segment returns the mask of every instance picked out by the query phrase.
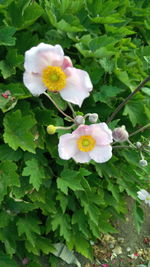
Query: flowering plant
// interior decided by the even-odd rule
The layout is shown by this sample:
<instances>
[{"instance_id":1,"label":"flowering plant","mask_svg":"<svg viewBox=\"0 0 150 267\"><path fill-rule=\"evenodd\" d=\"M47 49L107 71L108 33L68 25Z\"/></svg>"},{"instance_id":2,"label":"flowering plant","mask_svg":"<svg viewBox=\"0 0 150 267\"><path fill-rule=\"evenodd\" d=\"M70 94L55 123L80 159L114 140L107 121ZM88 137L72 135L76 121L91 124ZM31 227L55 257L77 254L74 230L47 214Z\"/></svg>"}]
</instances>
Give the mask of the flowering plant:
<instances>
[{"instance_id":1,"label":"flowering plant","mask_svg":"<svg viewBox=\"0 0 150 267\"><path fill-rule=\"evenodd\" d=\"M133 212L138 233L143 219L143 213L140 205L142 200L149 205L149 180L150 176L149 151L149 120L150 116L149 109L150 98L149 89L150 83L149 62L149 30L147 14L149 3L142 3L137 7L133 0L121 3L117 1L101 1L87 0L69 1L65 0L23 1L9 1L1 2L0 7L2 22L0 30L1 57L0 66L1 73L0 96L1 123L0 148L0 203L1 207L0 238L1 251L0 258L0 263L5 266L6 261L11 267L16 267L16 264L43 267L43 261L52 266L59 265L59 257L64 259L63 248L75 264L79 266L78 262L72 254L74 249L92 260L93 256L91 243L100 237L100 233L116 233L113 223L114 219L122 217L127 213L126 197L130 195L134 200ZM141 24L144 20L145 28L141 31Z\"/></svg>"}]
</instances>

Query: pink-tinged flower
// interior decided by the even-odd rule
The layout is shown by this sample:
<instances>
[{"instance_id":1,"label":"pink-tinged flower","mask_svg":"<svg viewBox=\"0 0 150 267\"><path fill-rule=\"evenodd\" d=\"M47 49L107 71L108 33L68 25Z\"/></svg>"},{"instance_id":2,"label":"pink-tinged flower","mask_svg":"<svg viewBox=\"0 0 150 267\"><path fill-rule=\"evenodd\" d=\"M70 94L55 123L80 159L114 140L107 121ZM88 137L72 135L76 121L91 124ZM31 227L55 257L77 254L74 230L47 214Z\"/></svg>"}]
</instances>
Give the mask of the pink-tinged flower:
<instances>
[{"instance_id":1,"label":"pink-tinged flower","mask_svg":"<svg viewBox=\"0 0 150 267\"><path fill-rule=\"evenodd\" d=\"M150 195L146 190L142 189L141 190L137 192L138 198L145 201L145 203L149 205L150 207Z\"/></svg>"},{"instance_id":2,"label":"pink-tinged flower","mask_svg":"<svg viewBox=\"0 0 150 267\"><path fill-rule=\"evenodd\" d=\"M60 137L58 147L60 159L61 158L65 160L70 160L68 159L73 158L76 162L85 163L89 162L91 159L99 163L102 163L108 161L112 156L112 148L110 144L112 141L112 132L105 123L97 123L99 124L85 125L81 125L74 131L70 134L65 134Z\"/></svg>"},{"instance_id":3,"label":"pink-tinged flower","mask_svg":"<svg viewBox=\"0 0 150 267\"><path fill-rule=\"evenodd\" d=\"M37 46L32 48L25 53L25 61L24 65L25 71L23 79L25 85L33 95L37 96L43 93L47 90L53 92L59 92L62 98L67 101L80 106L82 105L83 100L89 96L89 93L92 89L92 84L88 74L86 71L79 69L73 67L70 57L65 56L62 48L59 44L54 46L47 44L41 43Z\"/></svg>"}]
</instances>

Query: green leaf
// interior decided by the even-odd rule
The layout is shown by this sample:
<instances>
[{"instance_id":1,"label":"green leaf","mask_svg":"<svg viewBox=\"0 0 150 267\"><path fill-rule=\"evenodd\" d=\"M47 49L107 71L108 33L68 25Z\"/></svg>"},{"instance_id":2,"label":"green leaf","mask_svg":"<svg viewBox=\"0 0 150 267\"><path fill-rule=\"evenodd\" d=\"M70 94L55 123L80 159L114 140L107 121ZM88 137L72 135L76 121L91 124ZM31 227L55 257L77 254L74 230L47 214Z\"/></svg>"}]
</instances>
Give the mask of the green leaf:
<instances>
[{"instance_id":1,"label":"green leaf","mask_svg":"<svg viewBox=\"0 0 150 267\"><path fill-rule=\"evenodd\" d=\"M69 248L69 249L73 249L75 246L76 251L80 253L86 257L92 260L93 260L91 247L90 246L89 242L78 232L75 233L75 234L71 236L71 240L67 244Z\"/></svg>"},{"instance_id":2,"label":"green leaf","mask_svg":"<svg viewBox=\"0 0 150 267\"><path fill-rule=\"evenodd\" d=\"M85 215L84 214L82 209L79 210L75 211L75 212L72 217L72 223L73 225L76 224L78 225L79 229L87 239L89 235L88 223L87 225L87 219Z\"/></svg>"},{"instance_id":3,"label":"green leaf","mask_svg":"<svg viewBox=\"0 0 150 267\"><path fill-rule=\"evenodd\" d=\"M4 125L5 129L4 138L5 141L12 149L17 150L18 148L19 147L30 152L35 153L35 147L34 136L31 132L31 128L33 128L36 122L33 116L32 115L22 116L22 114L20 110L16 110L18 111L7 113L4 119Z\"/></svg>"},{"instance_id":4,"label":"green leaf","mask_svg":"<svg viewBox=\"0 0 150 267\"><path fill-rule=\"evenodd\" d=\"M14 1L9 5L7 13L7 21L9 21L9 25L10 24L20 30L21 29L23 29L33 24L43 13L43 9L35 2L32 2L29 6L28 4L29 0L21 0L18 2L19 1Z\"/></svg>"},{"instance_id":5,"label":"green leaf","mask_svg":"<svg viewBox=\"0 0 150 267\"><path fill-rule=\"evenodd\" d=\"M51 221L52 229L54 231L59 228L60 230L60 236L62 236L66 239L65 240L69 241L71 236L71 232L70 231L71 227L70 222L70 218L68 214L67 214L58 213L54 215Z\"/></svg>"},{"instance_id":6,"label":"green leaf","mask_svg":"<svg viewBox=\"0 0 150 267\"><path fill-rule=\"evenodd\" d=\"M115 86L109 85L111 86L103 85L104 86L100 87L100 91L99 92L95 92L93 96L95 101L95 102L99 102L99 101L101 102L108 103L109 100L113 97L118 96L116 95L123 93L121 92L125 90L123 89Z\"/></svg>"},{"instance_id":7,"label":"green leaf","mask_svg":"<svg viewBox=\"0 0 150 267\"><path fill-rule=\"evenodd\" d=\"M30 176L30 182L36 190L39 190L40 186L42 183L43 179L45 179L45 171L43 167L42 167L40 163L37 159L34 158L31 160L26 161L26 166L23 170L23 171L22 175L25 176Z\"/></svg>"},{"instance_id":8,"label":"green leaf","mask_svg":"<svg viewBox=\"0 0 150 267\"><path fill-rule=\"evenodd\" d=\"M11 46L15 45L16 38L14 37L13 36L16 31L17 30L13 27L7 26L4 26L0 27L0 45Z\"/></svg>"},{"instance_id":9,"label":"green leaf","mask_svg":"<svg viewBox=\"0 0 150 267\"><path fill-rule=\"evenodd\" d=\"M16 73L16 67L21 66L22 66L23 60L23 56L17 54L17 50L11 48L8 52L8 53L5 60L0 61L0 67L2 74L4 78L5 79Z\"/></svg>"},{"instance_id":10,"label":"green leaf","mask_svg":"<svg viewBox=\"0 0 150 267\"><path fill-rule=\"evenodd\" d=\"M146 116L143 101L142 103L142 98L141 101L132 100L128 101L128 102L125 107L123 113L123 115L127 116L128 115L131 122L133 126L137 125L138 124L143 124L145 122L146 124Z\"/></svg>"},{"instance_id":11,"label":"green leaf","mask_svg":"<svg viewBox=\"0 0 150 267\"><path fill-rule=\"evenodd\" d=\"M69 170L65 170L61 173L61 177L57 179L57 186L63 193L67 195L68 193L68 188L69 188L74 191L79 190L84 190L81 184L81 177L78 176L78 172L77 171Z\"/></svg>"},{"instance_id":12,"label":"green leaf","mask_svg":"<svg viewBox=\"0 0 150 267\"><path fill-rule=\"evenodd\" d=\"M11 259L8 255L5 255L1 254L0 257L0 265L4 267L11 267L9 266L14 267L18 267L18 264L14 261L16 260Z\"/></svg>"},{"instance_id":13,"label":"green leaf","mask_svg":"<svg viewBox=\"0 0 150 267\"><path fill-rule=\"evenodd\" d=\"M68 199L63 193L59 192L58 193L58 194L56 198L58 200L59 200L61 208L63 212L64 214L67 207L68 203Z\"/></svg>"},{"instance_id":14,"label":"green leaf","mask_svg":"<svg viewBox=\"0 0 150 267\"><path fill-rule=\"evenodd\" d=\"M55 246L50 242L52 241L47 238L41 236L40 238L40 235L37 239L37 240L36 244L39 249L45 254L46 254L46 255L50 253L54 253L55 251Z\"/></svg>"},{"instance_id":15,"label":"green leaf","mask_svg":"<svg viewBox=\"0 0 150 267\"><path fill-rule=\"evenodd\" d=\"M115 185L111 179L107 179L108 185L108 190L111 191L112 194L115 199L119 202L120 200L119 192L117 184L116 183Z\"/></svg>"},{"instance_id":16,"label":"green leaf","mask_svg":"<svg viewBox=\"0 0 150 267\"><path fill-rule=\"evenodd\" d=\"M0 146L0 160L3 161L5 160L16 161L20 160L22 156L22 151L20 150L15 151L8 146L9 145L3 144L1 145Z\"/></svg>"},{"instance_id":17,"label":"green leaf","mask_svg":"<svg viewBox=\"0 0 150 267\"><path fill-rule=\"evenodd\" d=\"M39 228L40 221L36 218L32 216L28 215L28 216L23 218L19 218L19 219L16 224L17 226L19 236L23 235L24 233L26 237L29 242L34 246L35 246L36 235L35 234L41 235L40 234L40 226Z\"/></svg>"},{"instance_id":18,"label":"green leaf","mask_svg":"<svg viewBox=\"0 0 150 267\"><path fill-rule=\"evenodd\" d=\"M133 211L134 219L135 220L135 224L138 234L140 233L141 227L144 220L144 214L142 208L141 208L135 203Z\"/></svg>"},{"instance_id":19,"label":"green leaf","mask_svg":"<svg viewBox=\"0 0 150 267\"><path fill-rule=\"evenodd\" d=\"M4 197L7 193L7 187L12 186L19 186L20 184L18 174L16 172L17 168L16 164L10 161L4 161L0 163L0 185L1 183L0 190L0 202L2 201Z\"/></svg>"}]
</instances>

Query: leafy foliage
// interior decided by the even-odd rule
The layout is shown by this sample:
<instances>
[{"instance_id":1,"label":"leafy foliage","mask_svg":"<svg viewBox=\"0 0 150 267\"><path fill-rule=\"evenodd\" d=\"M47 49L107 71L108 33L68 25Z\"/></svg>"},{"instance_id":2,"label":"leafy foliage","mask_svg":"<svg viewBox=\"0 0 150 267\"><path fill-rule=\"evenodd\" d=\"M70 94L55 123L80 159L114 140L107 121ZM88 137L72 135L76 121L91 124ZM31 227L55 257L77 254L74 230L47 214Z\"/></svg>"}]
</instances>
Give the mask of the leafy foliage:
<instances>
[{"instance_id":1,"label":"leafy foliage","mask_svg":"<svg viewBox=\"0 0 150 267\"><path fill-rule=\"evenodd\" d=\"M64 131L59 131L59 135L49 136L46 132L46 125L51 124L61 126L69 124L47 100L44 95L37 98L31 96L22 83L24 52L42 41L51 45L59 44L63 47L65 54L71 57L75 67L87 70L95 87L89 98L85 100L81 110L83 114L90 112L98 112L101 121L106 121L120 102L128 96L144 78L150 75L150 24L149 15L150 5L149 1L143 1L127 0L123 1L81 0L72 1L68 0L41 0L37 1L25 0L2 0L0 4L0 47L0 75L1 79L0 90L0 120L1 124L0 145L0 201L1 205L0 216L0 265L6 267L15 267L25 258L29 259L29 267L43 267L43 258L50 263L58 261L54 255L65 259L64 255L57 255L57 249L56 243L63 244L67 252L73 249L92 259L92 250L89 240L94 240L99 237L100 233L115 233L116 229L112 226L112 221L117 218L122 218L127 212L125 199L128 195L137 201L134 210L135 221L138 232L143 219L143 214L137 199L137 191L142 187L148 188L150 175L150 165L144 168L138 165L139 155L133 150L123 149L114 149L112 158L109 162L102 164L91 163L81 166L72 161L64 161L58 158L57 148L58 138ZM112 129L118 125L126 125L127 131L132 132L148 123L150 118L149 106L150 102L150 81L138 94L133 97L117 115L114 121L109 124ZM58 95L51 95L62 110L70 112L67 104ZM148 137L148 129L142 133L142 142ZM139 141L140 135L132 136L130 141ZM9 90L9 95L5 98L3 94ZM148 160L148 152L145 156Z\"/></svg>"}]
</instances>

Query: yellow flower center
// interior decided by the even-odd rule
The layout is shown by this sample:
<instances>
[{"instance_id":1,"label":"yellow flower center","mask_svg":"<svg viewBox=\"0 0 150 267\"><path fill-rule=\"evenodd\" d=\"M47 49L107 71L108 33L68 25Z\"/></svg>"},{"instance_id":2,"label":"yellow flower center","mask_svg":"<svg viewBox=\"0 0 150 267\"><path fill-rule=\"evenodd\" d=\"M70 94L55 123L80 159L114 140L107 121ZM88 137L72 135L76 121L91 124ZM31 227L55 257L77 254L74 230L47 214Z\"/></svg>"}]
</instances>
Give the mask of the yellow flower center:
<instances>
[{"instance_id":1,"label":"yellow flower center","mask_svg":"<svg viewBox=\"0 0 150 267\"><path fill-rule=\"evenodd\" d=\"M149 201L150 200L150 196L147 196L146 199L147 200Z\"/></svg>"},{"instance_id":2,"label":"yellow flower center","mask_svg":"<svg viewBox=\"0 0 150 267\"><path fill-rule=\"evenodd\" d=\"M42 75L42 80L45 86L46 86L49 91L59 91L63 89L65 87L66 83L66 76L62 69L59 67L52 66L48 66L43 70Z\"/></svg>"},{"instance_id":3,"label":"yellow flower center","mask_svg":"<svg viewBox=\"0 0 150 267\"><path fill-rule=\"evenodd\" d=\"M77 145L79 150L85 152L91 151L95 146L96 142L94 138L93 137L89 135L84 135L86 136L80 136L78 140L77 141Z\"/></svg>"}]
</instances>

